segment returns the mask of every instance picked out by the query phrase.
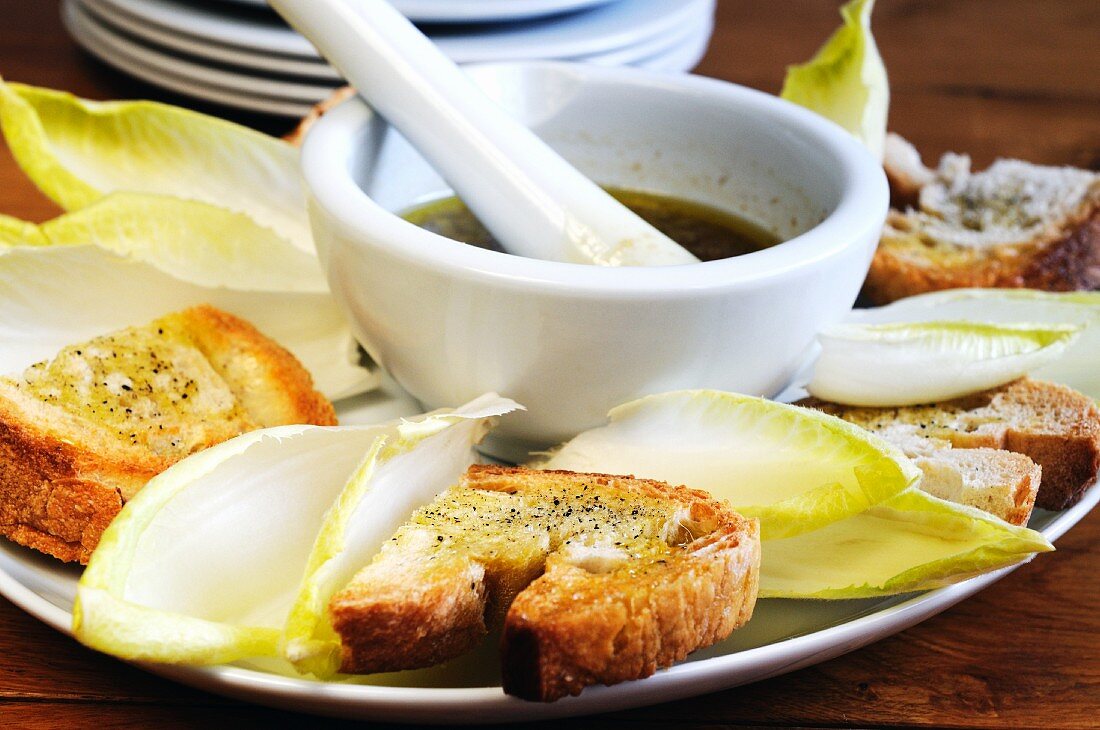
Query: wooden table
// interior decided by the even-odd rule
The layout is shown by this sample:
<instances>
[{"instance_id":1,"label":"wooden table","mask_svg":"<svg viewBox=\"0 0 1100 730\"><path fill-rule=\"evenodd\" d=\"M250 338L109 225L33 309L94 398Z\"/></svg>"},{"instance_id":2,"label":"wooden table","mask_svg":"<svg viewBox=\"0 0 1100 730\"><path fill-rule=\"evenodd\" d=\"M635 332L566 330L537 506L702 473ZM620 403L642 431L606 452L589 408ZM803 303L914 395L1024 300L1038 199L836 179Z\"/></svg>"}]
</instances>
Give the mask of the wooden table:
<instances>
[{"instance_id":1,"label":"wooden table","mask_svg":"<svg viewBox=\"0 0 1100 730\"><path fill-rule=\"evenodd\" d=\"M909 631L844 657L776 679L699 698L574 722L573 727L874 727L1075 728L1100 726L1100 516L1094 513L1058 542L1058 553L1043 556L972 599ZM880 0L874 23L892 81L891 127L913 140L931 161L945 150L969 151L979 166L1002 154L1044 163L1100 168L1100 4L1094 0L978 0L956 1ZM315 725L316 719L243 705L166 682L84 648L0 599L0 725L7 727L184 727L196 725ZM824 0L720 0L718 25L710 51L697 72L775 92L786 64L806 59L837 23L836 3ZM78 51L61 29L55 4L25 0L0 0L0 73L9 79L66 89L94 98L152 97L185 104L189 102L117 74ZM57 212L19 173L5 150L0 155L0 211L40 221ZM286 122L193 105L272 132L284 131Z\"/></svg>"}]
</instances>

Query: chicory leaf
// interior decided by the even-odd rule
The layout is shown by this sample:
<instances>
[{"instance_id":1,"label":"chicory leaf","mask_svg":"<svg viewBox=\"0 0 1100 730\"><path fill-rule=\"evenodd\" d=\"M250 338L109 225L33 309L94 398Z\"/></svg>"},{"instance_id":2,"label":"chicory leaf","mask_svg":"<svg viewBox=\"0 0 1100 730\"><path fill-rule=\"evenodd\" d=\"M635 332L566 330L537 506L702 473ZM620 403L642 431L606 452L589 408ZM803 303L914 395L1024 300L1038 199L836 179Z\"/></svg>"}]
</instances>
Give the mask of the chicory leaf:
<instances>
[{"instance_id":1,"label":"chicory leaf","mask_svg":"<svg viewBox=\"0 0 1100 730\"><path fill-rule=\"evenodd\" d=\"M488 426L486 419L513 410L513 402L488 395L463 409L428 414L409 421L373 426L327 427L285 426L248 433L186 458L150 481L123 509L103 535L81 579L73 612L75 637L87 645L125 659L211 665L251 657L279 657L286 622L307 567L312 567L319 533L330 510L341 511L348 478L366 454L385 452L393 462L403 453L437 477L435 465L446 464L444 480L454 482L473 459L473 445ZM388 529L399 506L371 504L377 511L355 516ZM405 469L403 488L419 494L421 473ZM402 490L387 495L402 500Z\"/></svg>"},{"instance_id":2,"label":"chicory leaf","mask_svg":"<svg viewBox=\"0 0 1100 730\"><path fill-rule=\"evenodd\" d=\"M790 538L768 541L762 548L760 597L839 599L875 597L938 588L993 570L1029 560L1037 553L1055 549L1040 533L1010 524L980 510L945 501L913 488L863 513Z\"/></svg>"},{"instance_id":3,"label":"chicory leaf","mask_svg":"<svg viewBox=\"0 0 1100 730\"><path fill-rule=\"evenodd\" d=\"M822 349L807 389L812 395L829 401L858 406L906 406L947 400L1007 383L1057 360L1075 340L1082 327L1071 325L1007 325L961 321L838 325L818 336Z\"/></svg>"},{"instance_id":4,"label":"chicory leaf","mask_svg":"<svg viewBox=\"0 0 1100 730\"><path fill-rule=\"evenodd\" d=\"M994 323L1032 323L1036 325L1073 325L1082 329L1075 341L1069 344L1061 357L1030 373L1032 377L1062 383L1096 399L1100 399L1100 369L1096 365L1100 358L1100 292L1073 292L1057 293L1023 289L957 289L920 295L903 299L883 307L855 310L848 317L847 322L866 324L942 321L980 321Z\"/></svg>"},{"instance_id":5,"label":"chicory leaf","mask_svg":"<svg viewBox=\"0 0 1100 730\"><path fill-rule=\"evenodd\" d=\"M249 218L205 203L168 196L139 193L113 193L88 206L37 225L8 217L0 219L0 239L15 245L95 245L133 260L145 262L178 279L206 287L223 287L243 291L328 293L328 286L317 258L259 227Z\"/></svg>"},{"instance_id":6,"label":"chicory leaf","mask_svg":"<svg viewBox=\"0 0 1100 730\"><path fill-rule=\"evenodd\" d=\"M889 89L886 70L872 35L870 22L875 0L852 0L841 8L843 23L809 62L789 67L780 97L810 109L839 124L859 139L879 158L883 156L889 101Z\"/></svg>"},{"instance_id":7,"label":"chicory leaf","mask_svg":"<svg viewBox=\"0 0 1100 730\"><path fill-rule=\"evenodd\" d=\"M151 101L87 101L63 92L0 81L0 127L19 166L45 194L67 210L79 209L117 191L170 196L207 203L216 211L224 212L228 230L241 229L240 214L248 217L259 230L248 235L281 237L303 251L314 252L298 169L298 150L286 142L214 117Z\"/></svg>"},{"instance_id":8,"label":"chicory leaf","mask_svg":"<svg viewBox=\"0 0 1100 730\"><path fill-rule=\"evenodd\" d=\"M634 475L702 489L729 502L741 513L761 519L761 533L765 540L794 535L849 517L904 491L917 480L921 472L895 447L871 433L842 420L817 411L728 392L702 390L665 393L644 398L612 409L608 425L585 431L534 465L541 468Z\"/></svg>"}]
</instances>

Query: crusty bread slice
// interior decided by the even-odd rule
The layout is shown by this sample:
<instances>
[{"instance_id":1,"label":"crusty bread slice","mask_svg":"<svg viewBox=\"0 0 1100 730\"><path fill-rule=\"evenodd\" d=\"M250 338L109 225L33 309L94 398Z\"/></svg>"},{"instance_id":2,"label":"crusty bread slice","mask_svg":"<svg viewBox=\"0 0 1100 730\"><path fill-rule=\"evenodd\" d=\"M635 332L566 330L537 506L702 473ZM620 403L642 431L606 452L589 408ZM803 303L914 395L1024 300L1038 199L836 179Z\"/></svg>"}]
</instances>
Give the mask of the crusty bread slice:
<instances>
[{"instance_id":1,"label":"crusty bread slice","mask_svg":"<svg viewBox=\"0 0 1100 730\"><path fill-rule=\"evenodd\" d=\"M1041 481L1042 468L1025 455L998 449L979 448L973 449L948 447L913 457L913 462L923 471L919 487L935 497L983 510L1014 525L1025 525L1030 517Z\"/></svg>"},{"instance_id":2,"label":"crusty bread slice","mask_svg":"<svg viewBox=\"0 0 1100 730\"><path fill-rule=\"evenodd\" d=\"M311 378L294 357L244 321L208 306L200 306L63 349L50 361L31 366L21 376L0 378L0 535L64 560L86 563L103 530L127 501L152 477L187 455L258 427L294 423L335 424L333 406L312 388Z\"/></svg>"},{"instance_id":3,"label":"crusty bread slice","mask_svg":"<svg viewBox=\"0 0 1100 730\"><path fill-rule=\"evenodd\" d=\"M726 636L750 619L757 594L760 551L758 522L745 518L703 492L630 477L474 465L457 485L417 512L329 604L334 626L343 641L343 672L366 673L430 666L472 648L503 617L502 664L504 691L530 700L551 701L598 683L608 684L645 677Z\"/></svg>"},{"instance_id":4,"label":"crusty bread slice","mask_svg":"<svg viewBox=\"0 0 1100 730\"><path fill-rule=\"evenodd\" d=\"M1100 174L1081 169L1035 165L1016 160L999 160L982 172L972 173L967 156L947 154L934 172L924 167L912 146L895 135L888 136L884 165L892 187L892 202L909 208L891 211L864 287L864 296L870 303L881 304L924 292L963 287L1027 287L1052 291L1089 290L1100 287Z\"/></svg>"},{"instance_id":5,"label":"crusty bread slice","mask_svg":"<svg viewBox=\"0 0 1100 730\"><path fill-rule=\"evenodd\" d=\"M1095 482L1100 464L1100 411L1093 400L1070 388L1052 383L1024 378L1002 386L949 401L922 406L887 408L851 407L810 398L799 403L832 414L883 435L907 448L902 439L927 438L942 439L958 449L1001 449L1025 455L1042 467L1041 480L1035 502L1038 507L1055 510L1070 506L1078 501L1087 487Z\"/></svg>"}]
</instances>

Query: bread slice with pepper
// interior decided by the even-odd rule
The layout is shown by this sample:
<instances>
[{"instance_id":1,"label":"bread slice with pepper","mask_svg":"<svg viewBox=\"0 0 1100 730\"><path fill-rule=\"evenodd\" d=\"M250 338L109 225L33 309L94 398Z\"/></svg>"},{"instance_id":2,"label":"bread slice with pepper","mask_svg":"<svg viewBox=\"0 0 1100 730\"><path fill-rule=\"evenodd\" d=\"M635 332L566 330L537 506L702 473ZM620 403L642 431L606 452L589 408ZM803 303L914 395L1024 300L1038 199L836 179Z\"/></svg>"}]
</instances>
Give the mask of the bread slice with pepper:
<instances>
[{"instance_id":1,"label":"bread slice with pepper","mask_svg":"<svg viewBox=\"0 0 1100 730\"><path fill-rule=\"evenodd\" d=\"M1003 450L1024 455L1041 467L1041 480L1033 503L1040 508L1055 510L1066 508L1079 501L1085 490L1095 482L1100 465L1100 411L1092 399L1068 387L1048 382L1024 378L1002 386L952 400L927 405L887 408L852 407L811 398L799 403L831 414L883 435L920 458L919 445L925 441L929 446L924 455L929 459L942 451L932 439L950 448ZM1006 465L989 467L1030 480L1026 463L1015 469ZM1026 505L1026 493L1021 493L1020 506Z\"/></svg>"},{"instance_id":2,"label":"bread slice with pepper","mask_svg":"<svg viewBox=\"0 0 1100 730\"><path fill-rule=\"evenodd\" d=\"M239 318L206 305L168 315L144 326L133 327L64 348L52 360L35 364L18 376L0 378L0 535L66 561L86 563L104 529L123 506L149 479L191 453L260 427L294 423L335 424L333 406L313 388L310 376L291 354Z\"/></svg>"},{"instance_id":3,"label":"bread slice with pepper","mask_svg":"<svg viewBox=\"0 0 1100 730\"><path fill-rule=\"evenodd\" d=\"M974 173L966 155L946 154L935 171L924 167L916 150L897 135L888 135L884 164L890 183L894 208L890 213L864 287L864 297L872 304L885 304L907 296L945 289L969 287L1033 288L1051 291L1090 290L1100 287L1100 173L1068 167L1041 166L1010 159L998 160L986 170Z\"/></svg>"},{"instance_id":4,"label":"bread slice with pepper","mask_svg":"<svg viewBox=\"0 0 1100 730\"><path fill-rule=\"evenodd\" d=\"M609 684L645 677L728 635L751 618L757 593L760 553L758 522L745 518L703 492L632 477L472 465L460 483L417 512L330 603L330 615L343 644L343 672L368 673L430 666L461 654L481 640L492 625L503 623L501 653L504 691L529 700L552 701L594 684Z\"/></svg>"}]
</instances>

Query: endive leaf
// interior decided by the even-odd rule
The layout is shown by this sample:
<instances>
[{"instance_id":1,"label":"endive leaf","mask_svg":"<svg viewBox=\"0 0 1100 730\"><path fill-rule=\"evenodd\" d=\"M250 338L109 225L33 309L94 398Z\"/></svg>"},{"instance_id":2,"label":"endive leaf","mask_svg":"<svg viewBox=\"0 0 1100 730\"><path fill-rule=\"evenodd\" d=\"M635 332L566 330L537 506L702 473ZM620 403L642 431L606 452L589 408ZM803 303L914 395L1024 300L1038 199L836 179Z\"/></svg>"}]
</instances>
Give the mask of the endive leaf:
<instances>
[{"instance_id":1,"label":"endive leaf","mask_svg":"<svg viewBox=\"0 0 1100 730\"><path fill-rule=\"evenodd\" d=\"M220 663L248 657L278 657L287 617L318 539L318 532L364 454L389 449L392 462L399 452L436 478L436 463L446 463L449 470L442 481L454 482L473 458L473 445L487 427L486 418L511 411L513 402L488 395L457 411L428 414L412 421L374 426L333 427L287 426L248 433L185 459L150 481L107 528L81 579L73 612L75 636L86 645L126 659L198 664ZM404 489L422 493L420 471L404 470L405 481L390 497L401 500ZM368 520L387 524L393 518L380 512L367 515ZM395 511L400 507L375 503L373 507Z\"/></svg>"},{"instance_id":2,"label":"endive leaf","mask_svg":"<svg viewBox=\"0 0 1100 730\"><path fill-rule=\"evenodd\" d=\"M292 352L312 374L316 387L332 400L375 387L379 374L358 366L358 349L341 310L328 293L260 292L202 286L177 279L145 263L124 258L94 245L70 246L24 246L0 247L0 292L4 292L0 316L0 374L18 373L33 363L53 357L62 347L122 328L139 325L176 310L205 302L241 317Z\"/></svg>"},{"instance_id":3,"label":"endive leaf","mask_svg":"<svg viewBox=\"0 0 1100 730\"><path fill-rule=\"evenodd\" d=\"M841 8L843 23L808 63L789 67L780 97L810 109L841 125L859 139L878 157L882 157L885 139L889 98L889 87L885 68L871 32L870 21L875 0L852 0Z\"/></svg>"},{"instance_id":4,"label":"endive leaf","mask_svg":"<svg viewBox=\"0 0 1100 730\"><path fill-rule=\"evenodd\" d=\"M801 535L767 542L762 549L760 597L845 599L873 597L930 589L955 583L985 572L1031 559L1035 553L1051 551L1053 547L1040 533L1004 522L980 510L941 500L913 488L865 512Z\"/></svg>"},{"instance_id":5,"label":"endive leaf","mask_svg":"<svg viewBox=\"0 0 1100 730\"><path fill-rule=\"evenodd\" d=\"M1100 369L1096 364L1100 359L1100 292L1078 292L1054 293L1022 289L961 289L926 294L904 299L883 307L853 311L848 318L849 322L875 324L881 323L974 320L995 323L1026 322L1040 324L1062 324L1080 326L1082 330L1074 342L1070 343L1061 357L1031 373L1032 377L1062 383L1100 400Z\"/></svg>"},{"instance_id":6,"label":"endive leaf","mask_svg":"<svg viewBox=\"0 0 1100 730\"><path fill-rule=\"evenodd\" d=\"M393 435L376 441L356 470L325 519L309 559L305 577L287 622L285 654L300 670L324 678L333 676L340 666L340 641L333 630L327 610L329 600L361 569L416 508L426 504L455 483L470 462L469 449L462 446L479 441L485 430L483 419L516 408L514 403L492 396L485 396L454 412L398 427ZM447 428L463 418L468 422L465 428ZM414 453L413 447L423 441L423 446ZM431 452L431 458L425 458L420 452Z\"/></svg>"},{"instance_id":7,"label":"endive leaf","mask_svg":"<svg viewBox=\"0 0 1100 730\"><path fill-rule=\"evenodd\" d=\"M812 395L834 402L859 406L905 406L947 400L1007 383L1058 359L1073 342L1082 328L1074 325L1006 325L961 321L882 324L849 324L836 326L817 336L822 348L807 389Z\"/></svg>"},{"instance_id":8,"label":"endive leaf","mask_svg":"<svg viewBox=\"0 0 1100 730\"><path fill-rule=\"evenodd\" d=\"M229 212L247 215L261 230L249 235L280 236L304 251L313 251L299 175L297 149L285 142L219 119L176 107L148 101L98 102L79 99L67 93L0 81L0 125L18 165L47 196L69 211L83 207L116 190L164 195L204 202L225 213L230 228L242 226Z\"/></svg>"},{"instance_id":9,"label":"endive leaf","mask_svg":"<svg viewBox=\"0 0 1100 730\"><path fill-rule=\"evenodd\" d=\"M733 393L703 390L675 392L651 396L612 409L609 425L584 432L535 465L546 468L634 475L702 489L730 502L741 513L760 518L763 538L776 538L798 534L859 513L907 489L921 473L897 448L861 428L820 412Z\"/></svg>"},{"instance_id":10,"label":"endive leaf","mask_svg":"<svg viewBox=\"0 0 1100 730\"><path fill-rule=\"evenodd\" d=\"M205 203L168 196L137 193L113 193L88 206L38 225L12 219L0 220L0 240L40 245L96 245L131 259L147 263L176 278L205 287L223 287L244 291L328 293L328 286L316 256L301 249L257 226L245 215L228 211Z\"/></svg>"},{"instance_id":11,"label":"endive leaf","mask_svg":"<svg viewBox=\"0 0 1100 730\"><path fill-rule=\"evenodd\" d=\"M0 247L27 245L46 245L50 243L40 229L38 225L10 216L0 214Z\"/></svg>"}]
</instances>

